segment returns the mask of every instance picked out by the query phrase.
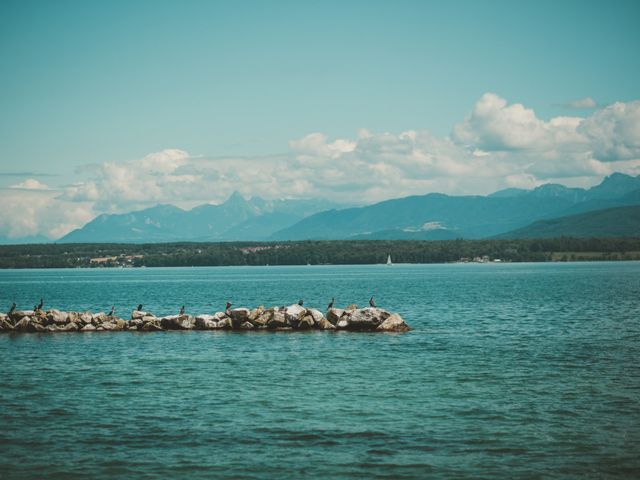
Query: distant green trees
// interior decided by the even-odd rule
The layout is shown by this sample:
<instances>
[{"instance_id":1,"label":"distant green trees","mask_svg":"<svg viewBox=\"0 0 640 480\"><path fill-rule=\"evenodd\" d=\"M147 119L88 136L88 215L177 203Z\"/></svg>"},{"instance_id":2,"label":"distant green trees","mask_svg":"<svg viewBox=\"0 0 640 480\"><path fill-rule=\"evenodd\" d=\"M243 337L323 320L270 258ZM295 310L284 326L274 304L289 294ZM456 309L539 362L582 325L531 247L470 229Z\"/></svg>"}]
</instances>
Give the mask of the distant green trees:
<instances>
[{"instance_id":1,"label":"distant green trees","mask_svg":"<svg viewBox=\"0 0 640 480\"><path fill-rule=\"evenodd\" d=\"M508 262L533 262L587 260L629 260L640 259L640 238L582 238L561 237L546 239L414 241L396 240L263 242L116 244L59 244L13 245L0 246L0 268L70 268L96 266L90 259L114 256L143 256L128 259L130 264L137 267L251 265L368 264L385 263L387 255L391 255L394 263L443 263L486 256ZM111 265L118 263L106 262Z\"/></svg>"}]
</instances>

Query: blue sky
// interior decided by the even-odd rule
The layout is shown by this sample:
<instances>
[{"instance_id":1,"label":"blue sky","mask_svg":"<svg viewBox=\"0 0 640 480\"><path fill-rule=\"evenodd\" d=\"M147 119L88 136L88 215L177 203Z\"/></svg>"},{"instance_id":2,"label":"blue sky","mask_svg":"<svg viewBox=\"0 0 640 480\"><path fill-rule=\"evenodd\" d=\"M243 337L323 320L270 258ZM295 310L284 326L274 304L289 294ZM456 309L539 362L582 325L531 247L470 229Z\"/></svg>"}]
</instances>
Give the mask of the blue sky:
<instances>
[{"instance_id":1,"label":"blue sky","mask_svg":"<svg viewBox=\"0 0 640 480\"><path fill-rule=\"evenodd\" d=\"M223 1L4 1L0 5L0 186L29 190L35 181L59 192L69 184L94 181L104 174L105 162L126 166L162 151L181 158L177 169L194 172L189 159L254 159L238 168L267 165L273 156L327 156L333 158L354 150L327 146L340 139L350 143L372 136L384 143L386 131L399 138L403 131L430 132L432 143L451 138L484 156L491 144L461 125L487 93L492 92L509 105L524 105L543 123L560 116L587 117L615 102L628 104L640 99L640 2L538 1L534 2L464 1L353 1L347 2ZM401 186L394 192L379 187L360 198L373 200L433 189L454 193L483 193L515 182L492 180L465 183L433 171L423 184ZM532 184L566 178L568 183L591 185L608 172L601 166L589 172L572 168L524 171L522 155L511 158L522 169L505 170L503 177L526 174ZM218 201L232 189L242 189L243 177L231 178L219 169L205 178L219 194L208 198L178 197L178 202ZM152 197L137 203L92 205L91 214L151 204L160 198ZM283 197L318 191L299 182L291 191L273 192ZM622 155L620 169L635 173L633 145L630 153ZM627 143L635 141L635 115L627 120ZM62 192L69 201L89 201L91 196ZM585 98L588 109L569 108L569 103ZM444 146L420 150L441 158ZM514 147L498 143L498 157ZM386 167L380 158L371 161L381 173ZM466 134L454 135L457 124ZM314 144L312 155L307 151L309 142Z\"/></svg>"}]
</instances>

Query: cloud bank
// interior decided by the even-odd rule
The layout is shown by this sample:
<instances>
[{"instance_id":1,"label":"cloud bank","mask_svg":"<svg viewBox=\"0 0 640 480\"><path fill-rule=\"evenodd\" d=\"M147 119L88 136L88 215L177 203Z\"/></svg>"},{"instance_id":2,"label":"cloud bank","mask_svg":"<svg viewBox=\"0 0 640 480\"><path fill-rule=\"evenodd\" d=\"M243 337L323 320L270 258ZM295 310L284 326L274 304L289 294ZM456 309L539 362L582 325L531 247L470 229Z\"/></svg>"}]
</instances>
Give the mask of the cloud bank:
<instances>
[{"instance_id":1,"label":"cloud bank","mask_svg":"<svg viewBox=\"0 0 640 480\"><path fill-rule=\"evenodd\" d=\"M287 153L254 157L209 157L191 154L181 149L167 149L135 160L109 162L81 167L82 182L54 188L28 177L0 191L0 199L4 206L0 215L0 235L12 238L41 234L54 239L86 223L98 214L124 212L166 202L188 208L201 203L220 203L236 190L247 196L261 196L268 199L321 197L352 204L368 203L395 197L433 192L456 194L484 194L506 187L530 188L543 183L557 181L576 186L590 186L614 171L640 174L640 101L617 103L600 108L587 117L562 116L544 120L522 104L510 102L493 93L486 93L475 104L468 115L454 126L449 136L441 137L424 130L413 130L397 133L372 133L362 128L353 138L331 139L319 131L290 141ZM596 103L589 98L575 101L575 108L592 108Z\"/></svg>"}]
</instances>

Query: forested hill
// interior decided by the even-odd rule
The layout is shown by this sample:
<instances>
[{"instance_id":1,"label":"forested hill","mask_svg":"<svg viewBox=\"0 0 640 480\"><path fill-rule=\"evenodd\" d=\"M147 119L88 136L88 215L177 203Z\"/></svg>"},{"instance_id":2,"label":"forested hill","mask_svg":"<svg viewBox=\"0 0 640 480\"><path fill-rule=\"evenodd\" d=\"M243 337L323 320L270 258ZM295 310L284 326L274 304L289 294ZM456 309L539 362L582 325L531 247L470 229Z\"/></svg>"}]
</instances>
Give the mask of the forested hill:
<instances>
[{"instance_id":1,"label":"forested hill","mask_svg":"<svg viewBox=\"0 0 640 480\"><path fill-rule=\"evenodd\" d=\"M564 236L577 237L640 237L640 206L628 206L601 210L575 215L537 221L526 227L511 231L501 235L496 238L548 238Z\"/></svg>"}]
</instances>

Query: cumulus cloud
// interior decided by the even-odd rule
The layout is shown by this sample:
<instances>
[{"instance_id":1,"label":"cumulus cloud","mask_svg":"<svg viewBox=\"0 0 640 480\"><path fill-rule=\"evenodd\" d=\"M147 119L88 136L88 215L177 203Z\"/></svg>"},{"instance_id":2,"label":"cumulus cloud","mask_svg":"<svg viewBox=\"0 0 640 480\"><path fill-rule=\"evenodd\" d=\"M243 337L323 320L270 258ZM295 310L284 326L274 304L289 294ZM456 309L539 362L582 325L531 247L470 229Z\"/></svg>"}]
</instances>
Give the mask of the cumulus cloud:
<instances>
[{"instance_id":1,"label":"cumulus cloud","mask_svg":"<svg viewBox=\"0 0 640 480\"><path fill-rule=\"evenodd\" d=\"M52 239L56 239L72 230L81 226L94 218L95 214L91 204L84 202L69 202L59 199L59 191L39 189L1 189L0 194L0 201L3 206L0 216L0 234L9 238L18 238L28 236L43 235Z\"/></svg>"},{"instance_id":2,"label":"cumulus cloud","mask_svg":"<svg viewBox=\"0 0 640 480\"><path fill-rule=\"evenodd\" d=\"M620 161L640 158L640 100L627 103L617 102L598 111L583 121L577 130L586 136L591 143L594 157L603 161Z\"/></svg>"},{"instance_id":3,"label":"cumulus cloud","mask_svg":"<svg viewBox=\"0 0 640 480\"><path fill-rule=\"evenodd\" d=\"M456 194L485 194L506 187L531 188L546 182L561 182L574 186L590 186L614 171L640 174L640 102L618 103L597 110L589 116L560 116L546 120L537 116L534 110L518 103L510 103L496 94L488 93L482 96L463 120L454 127L450 136L437 136L426 130L412 130L396 133L359 130L350 138L331 139L323 132L314 132L289 142L289 150L286 154L251 157L208 157L177 149L166 149L138 159L108 162L83 167L80 173L82 181L54 189L30 177L0 191L5 207L0 213L0 235L19 236L44 234L54 239L82 225L100 213L118 213L149 207L159 203L171 203L187 209L202 203L221 203L236 189L246 197L259 196L267 199L320 197L351 204L363 204L396 197L433 192Z\"/></svg>"}]
</instances>

